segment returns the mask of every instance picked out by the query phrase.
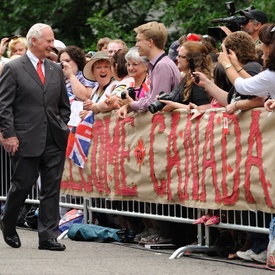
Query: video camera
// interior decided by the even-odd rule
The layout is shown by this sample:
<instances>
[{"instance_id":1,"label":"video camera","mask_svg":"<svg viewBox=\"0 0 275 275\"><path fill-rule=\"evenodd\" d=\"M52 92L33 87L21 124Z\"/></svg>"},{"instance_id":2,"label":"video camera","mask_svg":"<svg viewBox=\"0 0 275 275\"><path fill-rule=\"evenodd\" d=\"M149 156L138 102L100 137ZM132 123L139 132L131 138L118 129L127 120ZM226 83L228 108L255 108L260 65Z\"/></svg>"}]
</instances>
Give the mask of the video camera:
<instances>
[{"instance_id":1,"label":"video camera","mask_svg":"<svg viewBox=\"0 0 275 275\"><path fill-rule=\"evenodd\" d=\"M243 16L236 16L236 14L239 14L241 10L237 11L235 11L235 5L233 1L229 2L226 2L225 5L227 11L229 15L229 17L221 18L219 18L211 20L211 23L216 24L224 24L229 30L233 32L241 30L241 26L247 24L249 20L247 17ZM221 28L213 27L209 27L208 30L208 35L212 36L213 37L217 40L222 41L226 36L226 35ZM249 11L248 12L256 8L253 6L251 6L242 10L247 11Z\"/></svg>"}]
</instances>

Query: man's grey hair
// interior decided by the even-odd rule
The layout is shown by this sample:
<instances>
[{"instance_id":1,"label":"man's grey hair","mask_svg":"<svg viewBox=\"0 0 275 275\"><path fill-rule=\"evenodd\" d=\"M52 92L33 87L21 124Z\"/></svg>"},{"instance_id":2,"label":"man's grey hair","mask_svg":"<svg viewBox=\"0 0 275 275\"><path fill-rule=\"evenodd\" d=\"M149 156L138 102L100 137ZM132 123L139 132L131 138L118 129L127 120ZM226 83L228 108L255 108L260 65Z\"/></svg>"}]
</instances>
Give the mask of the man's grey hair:
<instances>
[{"instance_id":1,"label":"man's grey hair","mask_svg":"<svg viewBox=\"0 0 275 275\"><path fill-rule=\"evenodd\" d=\"M32 42L31 40L33 37L37 39L39 39L41 37L42 33L42 29L46 28L50 28L52 27L46 24L41 23L37 23L33 25L29 30L26 37L27 39L27 46L30 47L32 46Z\"/></svg>"}]
</instances>

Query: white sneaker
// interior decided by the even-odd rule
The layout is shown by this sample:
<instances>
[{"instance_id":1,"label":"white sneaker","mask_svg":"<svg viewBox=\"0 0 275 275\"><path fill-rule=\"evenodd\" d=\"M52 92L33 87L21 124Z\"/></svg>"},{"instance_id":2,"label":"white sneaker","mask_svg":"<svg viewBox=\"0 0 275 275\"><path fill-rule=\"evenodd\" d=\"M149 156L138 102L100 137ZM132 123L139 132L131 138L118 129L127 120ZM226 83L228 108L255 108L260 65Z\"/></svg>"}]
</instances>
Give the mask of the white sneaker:
<instances>
[{"instance_id":1,"label":"white sneaker","mask_svg":"<svg viewBox=\"0 0 275 275\"><path fill-rule=\"evenodd\" d=\"M136 235L134 241L138 243L142 238L145 238L152 234L154 231L152 228L145 228L141 233Z\"/></svg>"},{"instance_id":2,"label":"white sneaker","mask_svg":"<svg viewBox=\"0 0 275 275\"><path fill-rule=\"evenodd\" d=\"M242 252L244 251L237 251L237 253L236 253L239 258L249 261L253 261L251 257L258 254L254 253L250 248L249 250Z\"/></svg>"},{"instance_id":3,"label":"white sneaker","mask_svg":"<svg viewBox=\"0 0 275 275\"><path fill-rule=\"evenodd\" d=\"M267 251L264 251L258 254L257 254L251 256L252 260L253 260L260 263L266 264L267 260Z\"/></svg>"},{"instance_id":4,"label":"white sneaker","mask_svg":"<svg viewBox=\"0 0 275 275\"><path fill-rule=\"evenodd\" d=\"M142 238L139 243L140 244L168 244L172 243L172 239L170 238L166 238L161 236L157 230L154 234L152 234L145 238Z\"/></svg>"},{"instance_id":5,"label":"white sneaker","mask_svg":"<svg viewBox=\"0 0 275 275\"><path fill-rule=\"evenodd\" d=\"M140 238L142 239L141 240L140 239L139 244L142 244L153 243L153 240L159 236L158 232L156 231L151 232L147 237Z\"/></svg>"}]
</instances>

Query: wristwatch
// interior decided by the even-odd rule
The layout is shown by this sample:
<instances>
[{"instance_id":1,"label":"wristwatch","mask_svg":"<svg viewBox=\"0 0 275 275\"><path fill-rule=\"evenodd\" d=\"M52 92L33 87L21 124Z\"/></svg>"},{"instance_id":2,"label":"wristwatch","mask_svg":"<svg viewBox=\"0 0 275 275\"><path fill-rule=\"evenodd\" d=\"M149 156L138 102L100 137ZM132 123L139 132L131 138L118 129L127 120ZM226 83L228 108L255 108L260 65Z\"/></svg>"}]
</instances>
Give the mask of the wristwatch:
<instances>
[{"instance_id":1,"label":"wristwatch","mask_svg":"<svg viewBox=\"0 0 275 275\"><path fill-rule=\"evenodd\" d=\"M232 64L230 63L226 65L225 68L226 70L232 66Z\"/></svg>"}]
</instances>

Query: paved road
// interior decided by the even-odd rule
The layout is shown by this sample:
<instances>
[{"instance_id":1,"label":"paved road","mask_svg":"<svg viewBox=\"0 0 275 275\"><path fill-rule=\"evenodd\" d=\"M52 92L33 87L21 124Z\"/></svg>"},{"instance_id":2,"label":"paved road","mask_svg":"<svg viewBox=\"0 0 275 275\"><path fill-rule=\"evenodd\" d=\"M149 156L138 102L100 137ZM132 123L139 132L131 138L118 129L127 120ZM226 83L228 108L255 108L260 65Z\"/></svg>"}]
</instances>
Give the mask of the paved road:
<instances>
[{"instance_id":1,"label":"paved road","mask_svg":"<svg viewBox=\"0 0 275 275\"><path fill-rule=\"evenodd\" d=\"M67 239L61 240L68 248L62 252L56 252L37 250L37 232L24 229L17 229L21 239L22 247L18 249L11 248L4 243L1 234L0 239L0 275L37 275L60 275L82 274L105 275L130 275L135 274L154 275L183 274L187 275L192 274L217 275L221 274L232 275L240 274L259 275L272 274L272 271L255 268L247 267L240 265L241 261L218 261L217 257L208 258L204 256L199 259L187 256L182 257L174 260L169 259L173 251L160 251L154 251L142 248L138 245L129 245L114 243L78 242Z\"/></svg>"}]
</instances>

